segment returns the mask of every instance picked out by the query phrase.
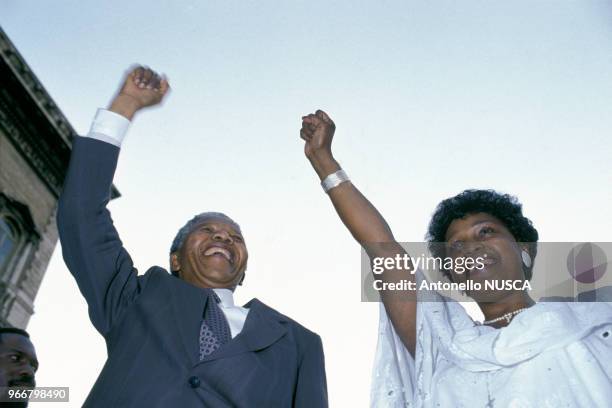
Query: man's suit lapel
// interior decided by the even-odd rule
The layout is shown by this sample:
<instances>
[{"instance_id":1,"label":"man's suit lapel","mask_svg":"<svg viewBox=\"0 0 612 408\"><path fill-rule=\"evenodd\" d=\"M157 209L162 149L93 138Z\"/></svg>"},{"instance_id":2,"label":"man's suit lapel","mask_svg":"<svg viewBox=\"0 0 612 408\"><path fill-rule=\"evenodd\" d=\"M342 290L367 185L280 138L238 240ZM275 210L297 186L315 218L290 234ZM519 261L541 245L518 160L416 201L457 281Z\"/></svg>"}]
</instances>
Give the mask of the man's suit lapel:
<instances>
[{"instance_id":1,"label":"man's suit lapel","mask_svg":"<svg viewBox=\"0 0 612 408\"><path fill-rule=\"evenodd\" d=\"M185 350L192 364L196 364L199 359L199 337L200 329L203 317L203 312L208 298L203 290L191 285L176 278L171 279L173 287L171 291L173 299L171 299L174 309L175 321Z\"/></svg>"},{"instance_id":2,"label":"man's suit lapel","mask_svg":"<svg viewBox=\"0 0 612 408\"><path fill-rule=\"evenodd\" d=\"M271 345L281 338L287 331L284 325L280 323L278 318L273 311L257 299L253 299L244 306L250 309L243 329L236 337L217 351L204 358L201 363L229 357L245 352L260 350L265 348Z\"/></svg>"},{"instance_id":3,"label":"man's suit lapel","mask_svg":"<svg viewBox=\"0 0 612 408\"><path fill-rule=\"evenodd\" d=\"M286 332L286 327L279 322L281 316L257 299L253 299L245 305L249 310L242 332L220 349L199 361L199 335L203 317L203 312L209 299L203 290L173 277L170 281L172 286L171 293L175 319L183 347L190 361L193 365L228 357L245 352L264 349L279 340Z\"/></svg>"}]
</instances>

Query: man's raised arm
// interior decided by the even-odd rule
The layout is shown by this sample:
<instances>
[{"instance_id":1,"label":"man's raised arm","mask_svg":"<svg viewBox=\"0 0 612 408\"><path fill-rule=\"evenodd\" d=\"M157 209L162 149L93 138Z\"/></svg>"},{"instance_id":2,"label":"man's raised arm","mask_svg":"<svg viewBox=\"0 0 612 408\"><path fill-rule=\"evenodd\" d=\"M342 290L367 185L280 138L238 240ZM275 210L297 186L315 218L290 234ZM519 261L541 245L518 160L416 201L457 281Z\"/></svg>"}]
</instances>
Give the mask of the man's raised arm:
<instances>
[{"instance_id":1,"label":"man's raised arm","mask_svg":"<svg viewBox=\"0 0 612 408\"><path fill-rule=\"evenodd\" d=\"M335 124L324 111L319 110L315 113L303 117L300 135L305 142L305 154L321 180L327 187L329 196L340 218L355 239L364 249L371 259L378 257L393 257L398 254L405 254L404 250L395 240L390 228L380 213L342 173L340 166L333 156L331 148L332 141L335 130ZM415 343L416 313L416 292L413 300L408 300L403 296L386 291L381 293L382 299L388 314L396 331L411 354L414 355ZM387 270L382 276L384 282L398 282L404 279L414 280L414 275L406 275L406 271L394 270Z\"/></svg>"},{"instance_id":2,"label":"man's raised arm","mask_svg":"<svg viewBox=\"0 0 612 408\"><path fill-rule=\"evenodd\" d=\"M140 288L137 273L127 252L123 247L106 206L110 198L111 187L119 153L119 147L130 121L139 110L160 103L168 90L168 82L149 69L138 67L128 74L120 90L111 103L109 110L99 110L87 137L74 137L71 158L58 206L58 228L64 259L88 304L90 317L95 327L101 334L106 335L116 321L138 293Z\"/></svg>"}]
</instances>

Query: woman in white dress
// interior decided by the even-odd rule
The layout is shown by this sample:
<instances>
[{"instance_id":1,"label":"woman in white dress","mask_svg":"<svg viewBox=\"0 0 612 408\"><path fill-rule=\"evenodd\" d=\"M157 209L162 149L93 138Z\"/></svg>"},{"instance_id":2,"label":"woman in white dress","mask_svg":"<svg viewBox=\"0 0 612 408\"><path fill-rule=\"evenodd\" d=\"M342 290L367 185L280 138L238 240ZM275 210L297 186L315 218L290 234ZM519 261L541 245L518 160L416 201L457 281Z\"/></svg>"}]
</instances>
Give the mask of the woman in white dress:
<instances>
[{"instance_id":1,"label":"woman in white dress","mask_svg":"<svg viewBox=\"0 0 612 408\"><path fill-rule=\"evenodd\" d=\"M612 307L610 303L598 302L582 303L534 302L526 290L467 293L477 302L484 316L483 323L474 322L459 303L431 291L427 292L428 299L417 299L382 291L379 336L372 382L371 403L372 407L612 407ZM530 280L537 249L538 232L522 214L521 206L514 197L487 190L468 190L439 204L431 221L427 237L430 242L443 242L447 257L484 256L487 260L485 266L463 274L447 271L452 282L479 281L490 279ZM404 253L382 216L348 179L332 155L331 144L335 128L333 121L322 110L304 117L300 134L305 141L305 153L318 175L338 214L353 236L371 257L390 257ZM405 271L385 271L384 281L395 282L407 278ZM415 282L420 278L418 274L407 276Z\"/></svg>"}]
</instances>

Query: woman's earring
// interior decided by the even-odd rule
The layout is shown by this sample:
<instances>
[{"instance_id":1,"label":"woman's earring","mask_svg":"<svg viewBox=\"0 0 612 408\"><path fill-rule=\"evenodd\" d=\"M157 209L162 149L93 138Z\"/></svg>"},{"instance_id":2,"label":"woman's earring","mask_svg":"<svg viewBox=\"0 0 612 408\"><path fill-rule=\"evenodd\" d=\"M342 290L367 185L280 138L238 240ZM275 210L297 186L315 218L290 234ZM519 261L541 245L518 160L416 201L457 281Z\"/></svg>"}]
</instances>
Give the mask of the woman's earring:
<instances>
[{"instance_id":1,"label":"woman's earring","mask_svg":"<svg viewBox=\"0 0 612 408\"><path fill-rule=\"evenodd\" d=\"M523 263L526 266L524 267L530 268L532 264L532 261L530 256L528 252L524 250L522 250L521 255Z\"/></svg>"}]
</instances>

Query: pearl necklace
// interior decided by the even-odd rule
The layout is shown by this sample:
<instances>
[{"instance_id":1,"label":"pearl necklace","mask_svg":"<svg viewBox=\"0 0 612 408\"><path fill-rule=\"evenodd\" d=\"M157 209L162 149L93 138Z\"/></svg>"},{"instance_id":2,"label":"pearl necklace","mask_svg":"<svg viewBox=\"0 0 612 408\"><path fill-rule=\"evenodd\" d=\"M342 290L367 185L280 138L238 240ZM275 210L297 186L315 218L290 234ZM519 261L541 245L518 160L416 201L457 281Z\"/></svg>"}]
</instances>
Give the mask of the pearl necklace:
<instances>
[{"instance_id":1,"label":"pearl necklace","mask_svg":"<svg viewBox=\"0 0 612 408\"><path fill-rule=\"evenodd\" d=\"M510 312L509 312L497 318L489 320L486 320L481 323L482 325L486 325L500 321L505 319L508 324L512 318L519 313L527 309L528 308L521 308L514 311Z\"/></svg>"}]
</instances>

